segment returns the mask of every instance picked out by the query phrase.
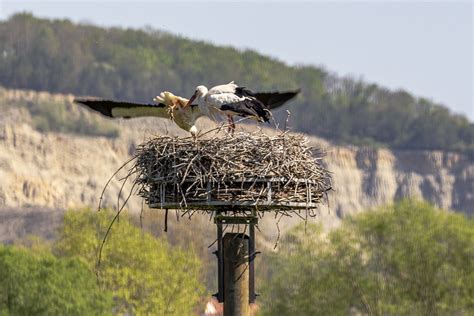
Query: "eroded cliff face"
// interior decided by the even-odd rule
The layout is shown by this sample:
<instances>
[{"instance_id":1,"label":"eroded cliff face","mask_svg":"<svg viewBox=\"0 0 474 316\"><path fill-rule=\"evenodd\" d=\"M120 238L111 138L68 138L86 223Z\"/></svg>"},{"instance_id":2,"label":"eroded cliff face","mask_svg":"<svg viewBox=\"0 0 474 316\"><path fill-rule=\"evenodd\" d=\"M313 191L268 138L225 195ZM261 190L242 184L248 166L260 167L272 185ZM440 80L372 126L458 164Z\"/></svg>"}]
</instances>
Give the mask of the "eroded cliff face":
<instances>
[{"instance_id":1,"label":"eroded cliff face","mask_svg":"<svg viewBox=\"0 0 474 316\"><path fill-rule=\"evenodd\" d=\"M142 119L119 122L122 136L114 140L101 137L86 137L69 134L41 133L33 129L17 110L9 110L0 121L0 207L20 208L31 206L55 209L63 209L72 207L97 206L103 188L109 178L132 154L136 145L146 138L158 133L186 134L173 126L171 122L161 119ZM437 151L396 151L351 147L339 147L310 136L311 143L328 151L324 162L332 174L334 191L329 193L329 203L321 208L321 213L331 217L341 217L407 197L423 198L443 208L456 210L469 214L474 213L474 162L463 155ZM117 179L127 174L123 171L110 184L104 195L104 204L115 206L122 183ZM8 100L27 98L33 101L37 98L47 99L49 94L15 90L9 94ZM141 201L137 197L129 202L128 209L141 209ZM125 198L131 187L127 184L122 192ZM72 96L64 96L66 102L72 102ZM204 119L201 126L212 124ZM62 96L49 96L56 99Z\"/></svg>"},{"instance_id":2,"label":"eroded cliff face","mask_svg":"<svg viewBox=\"0 0 474 316\"><path fill-rule=\"evenodd\" d=\"M437 151L407 151L379 149L334 147L328 149L328 154L325 160L327 167L333 174L334 187L335 191L330 195L330 203L338 215L342 216L395 201L399 199L410 197L429 201L444 209L451 209L461 211L468 214L474 214L474 162L461 154Z\"/></svg>"},{"instance_id":3,"label":"eroded cliff face","mask_svg":"<svg viewBox=\"0 0 474 316\"><path fill-rule=\"evenodd\" d=\"M92 138L55 134L42 134L32 129L28 124L15 125L0 125L0 205L11 207L38 206L52 208L64 208L88 206L96 206L103 186L118 167L128 159L131 149L127 140L121 139L112 141L104 138ZM107 204L116 199L120 185L119 181L111 181L110 189L105 192L104 200Z\"/></svg>"}]
</instances>

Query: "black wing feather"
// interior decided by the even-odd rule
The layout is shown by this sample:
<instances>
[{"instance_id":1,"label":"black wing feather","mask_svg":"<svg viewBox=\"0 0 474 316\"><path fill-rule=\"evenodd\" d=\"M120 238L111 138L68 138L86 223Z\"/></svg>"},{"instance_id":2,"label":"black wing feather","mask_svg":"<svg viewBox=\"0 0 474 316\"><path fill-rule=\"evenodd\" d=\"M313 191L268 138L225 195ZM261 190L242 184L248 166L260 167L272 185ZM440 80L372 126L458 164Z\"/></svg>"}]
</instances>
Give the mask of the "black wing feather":
<instances>
[{"instance_id":1,"label":"black wing feather","mask_svg":"<svg viewBox=\"0 0 474 316\"><path fill-rule=\"evenodd\" d=\"M234 94L235 94L239 97L254 97L254 93L246 87L240 86L236 88Z\"/></svg>"},{"instance_id":2,"label":"black wing feather","mask_svg":"<svg viewBox=\"0 0 474 316\"><path fill-rule=\"evenodd\" d=\"M266 109L273 109L277 108L281 106L291 99L295 97L300 91L301 90L294 90L296 91L278 92L268 92L256 93L255 92L254 97L264 104Z\"/></svg>"},{"instance_id":3,"label":"black wing feather","mask_svg":"<svg viewBox=\"0 0 474 316\"><path fill-rule=\"evenodd\" d=\"M254 98L250 97L246 97L244 100L226 104L224 104L219 108L223 111L229 111L235 113L240 116L245 117L249 117L249 116L258 118L259 120L267 122L270 119L270 115L269 111L265 109L263 104L258 100Z\"/></svg>"},{"instance_id":4,"label":"black wing feather","mask_svg":"<svg viewBox=\"0 0 474 316\"><path fill-rule=\"evenodd\" d=\"M236 88L235 93L237 96L242 97L256 98L258 100L263 104L266 109L273 109L281 106L288 101L296 96L300 92L299 88L298 90L282 92L259 92L255 93L245 87L241 86Z\"/></svg>"},{"instance_id":5,"label":"black wing feather","mask_svg":"<svg viewBox=\"0 0 474 316\"><path fill-rule=\"evenodd\" d=\"M136 103L124 101L103 100L87 99L75 99L74 102L79 103L85 105L91 109L101 113L102 114L109 117L113 117L112 114L112 109L117 108L124 108L145 107L157 107L162 108L167 106L163 103L149 104Z\"/></svg>"}]
</instances>

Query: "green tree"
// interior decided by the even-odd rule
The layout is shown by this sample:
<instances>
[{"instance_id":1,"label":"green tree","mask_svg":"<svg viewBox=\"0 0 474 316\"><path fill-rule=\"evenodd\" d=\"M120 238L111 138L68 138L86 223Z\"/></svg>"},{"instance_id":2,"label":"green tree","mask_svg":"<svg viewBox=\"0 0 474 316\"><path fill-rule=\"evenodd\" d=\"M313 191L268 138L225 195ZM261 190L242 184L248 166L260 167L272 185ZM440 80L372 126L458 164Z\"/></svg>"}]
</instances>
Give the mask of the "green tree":
<instances>
[{"instance_id":1,"label":"green tree","mask_svg":"<svg viewBox=\"0 0 474 316\"><path fill-rule=\"evenodd\" d=\"M306 229L300 225L285 235L280 244L278 252L266 257L262 261L266 262L266 266L269 270L263 278L264 286L262 296L262 315L341 315L346 313L350 307L347 298L351 293L350 286L335 272L328 240L323 236L321 227L316 225L308 225Z\"/></svg>"},{"instance_id":2,"label":"green tree","mask_svg":"<svg viewBox=\"0 0 474 316\"><path fill-rule=\"evenodd\" d=\"M100 266L96 267L100 245L113 216L112 212L102 211L98 213L87 210L67 212L64 219L64 224L55 247L55 253L60 256L84 258L91 270L97 270L100 282L104 288L113 292L116 312L123 314L177 315L190 315L202 297L203 289L200 280L200 270L201 264L194 252L177 248L171 248L165 239L158 239L131 224L127 216L121 216L119 221L113 225L105 244L102 253Z\"/></svg>"},{"instance_id":3,"label":"green tree","mask_svg":"<svg viewBox=\"0 0 474 316\"><path fill-rule=\"evenodd\" d=\"M83 261L76 258L55 258L50 252L37 250L31 251L27 249L0 245L0 315L103 315L112 313L112 302L110 293L99 290L94 275Z\"/></svg>"},{"instance_id":4,"label":"green tree","mask_svg":"<svg viewBox=\"0 0 474 316\"><path fill-rule=\"evenodd\" d=\"M462 216L439 210L426 203L409 201L408 200L345 220L341 227L327 236L310 225L310 233L305 235L301 228L294 229L285 239L281 251L272 258L271 278L266 287L263 314L297 315L342 315L354 312L371 315L425 315L470 314L474 312L474 222Z\"/></svg>"}]
</instances>

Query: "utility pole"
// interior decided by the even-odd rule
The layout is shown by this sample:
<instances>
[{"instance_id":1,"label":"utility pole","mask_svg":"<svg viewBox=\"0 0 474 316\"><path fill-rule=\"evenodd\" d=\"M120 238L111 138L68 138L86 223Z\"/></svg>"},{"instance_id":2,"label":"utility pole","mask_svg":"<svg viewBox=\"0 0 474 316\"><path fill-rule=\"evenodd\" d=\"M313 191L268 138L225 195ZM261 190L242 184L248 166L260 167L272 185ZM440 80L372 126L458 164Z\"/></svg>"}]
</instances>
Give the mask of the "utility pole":
<instances>
[{"instance_id":1,"label":"utility pole","mask_svg":"<svg viewBox=\"0 0 474 316\"><path fill-rule=\"evenodd\" d=\"M250 303L255 303L256 293L255 294L254 261L255 257L259 252L255 251L255 226L258 222L258 218L254 210L245 216L225 216L220 212L214 217L214 221L217 227L217 243L218 249L214 252L218 260L218 291L215 295L219 302L223 303L224 307L224 316L250 316ZM244 232L230 233L223 234L223 225L243 225L246 227ZM248 231L248 235L244 233Z\"/></svg>"},{"instance_id":2,"label":"utility pole","mask_svg":"<svg viewBox=\"0 0 474 316\"><path fill-rule=\"evenodd\" d=\"M223 253L224 259L224 316L250 316L249 293L249 237L241 233L226 233L223 242L224 249Z\"/></svg>"}]
</instances>

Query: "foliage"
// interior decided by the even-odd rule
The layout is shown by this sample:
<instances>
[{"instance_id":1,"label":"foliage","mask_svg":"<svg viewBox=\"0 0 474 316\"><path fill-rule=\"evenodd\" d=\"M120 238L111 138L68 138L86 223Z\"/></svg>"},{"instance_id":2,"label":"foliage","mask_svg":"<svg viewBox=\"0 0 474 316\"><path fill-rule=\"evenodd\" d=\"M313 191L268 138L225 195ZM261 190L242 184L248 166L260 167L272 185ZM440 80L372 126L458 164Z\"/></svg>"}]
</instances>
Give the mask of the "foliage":
<instances>
[{"instance_id":1,"label":"foliage","mask_svg":"<svg viewBox=\"0 0 474 316\"><path fill-rule=\"evenodd\" d=\"M114 224L104 246L98 273L101 283L104 288L113 292L116 312L124 314L183 315L190 315L204 292L199 280L200 272L200 262L194 253L177 248L171 248L165 239L158 239L136 227L132 225L126 216L121 216L119 221ZM88 210L66 212L64 224L55 248L56 254L60 256L83 258L91 270L96 269L98 251L103 238L112 218L112 213L105 211L95 213Z\"/></svg>"},{"instance_id":2,"label":"foliage","mask_svg":"<svg viewBox=\"0 0 474 316\"><path fill-rule=\"evenodd\" d=\"M321 234L321 227L316 225L308 225L306 233L304 227L298 226L287 234L281 242L279 252L262 260L267 262L266 266L269 270L264 277L264 291L261 297L263 310L262 315L337 315L344 314L348 309L346 297L350 295L350 287L346 284L344 279L338 276L335 272L329 252L330 245Z\"/></svg>"},{"instance_id":3,"label":"foliage","mask_svg":"<svg viewBox=\"0 0 474 316\"><path fill-rule=\"evenodd\" d=\"M118 131L117 127L109 123L103 121L99 121L96 116L93 118L87 118L83 111L78 112L75 118L72 118L71 110L74 105L63 102L42 102L36 103L30 102L27 107L33 118L33 126L40 131L44 132L51 131L67 133L82 134L92 136L118 137Z\"/></svg>"},{"instance_id":4,"label":"foliage","mask_svg":"<svg viewBox=\"0 0 474 316\"><path fill-rule=\"evenodd\" d=\"M201 280L208 293L215 293L217 286L217 278L216 280L217 271L216 258L212 251L217 249L217 245L213 242L216 237L215 225L211 222L207 216L192 216L192 218L180 217L175 216L175 212L171 212L167 221L167 232L164 231L165 216L164 212L157 211L156 209L145 209L140 218L136 217L131 217L136 226L141 226L144 230L161 239L166 239L172 247L178 247L184 249L188 249L196 254L199 258L201 262Z\"/></svg>"},{"instance_id":5,"label":"foliage","mask_svg":"<svg viewBox=\"0 0 474 316\"><path fill-rule=\"evenodd\" d=\"M30 251L25 248L20 248L0 245L0 315L95 315L110 314L112 310L112 302L110 293L99 290L94 276L81 260L73 258L56 258L46 251Z\"/></svg>"},{"instance_id":6,"label":"foliage","mask_svg":"<svg viewBox=\"0 0 474 316\"><path fill-rule=\"evenodd\" d=\"M464 217L436 209L426 203L405 201L394 205L360 215L345 221L341 227L327 236L323 236L319 227L309 226L309 233L305 234L301 227L290 232L285 238L281 251L271 259L271 270L264 297L264 315L338 315L356 313L375 315L423 315L470 314L474 312L474 222Z\"/></svg>"},{"instance_id":7,"label":"foliage","mask_svg":"<svg viewBox=\"0 0 474 316\"><path fill-rule=\"evenodd\" d=\"M55 132L79 134L93 136L118 137L118 129L116 125L110 121L102 118L85 109L73 104L71 98L61 97L56 95L40 94L29 94L28 92L17 94L16 98L11 98L8 91L0 87L0 109L6 111L13 109L24 111L20 117L29 123L28 118L31 117L32 126L36 129L42 132L54 131Z\"/></svg>"},{"instance_id":8,"label":"foliage","mask_svg":"<svg viewBox=\"0 0 474 316\"><path fill-rule=\"evenodd\" d=\"M241 51L227 47L218 47L202 42L193 41L154 30L139 30L112 28L105 29L88 25L76 25L67 20L50 20L39 19L25 13L14 15L0 24L0 84L10 88L23 88L148 102L159 91L168 90L187 97L198 84L215 85L233 80L258 90L287 89L302 88L302 94L290 105L293 119L290 123L294 129L322 136L337 142L367 145L381 145L404 149L417 149L474 150L474 125L463 116L451 114L445 107L422 98L417 98L404 91L392 91L351 78L339 78L320 68L305 66L293 67L251 51ZM280 111L275 116L281 121L286 117L286 112Z\"/></svg>"}]
</instances>

